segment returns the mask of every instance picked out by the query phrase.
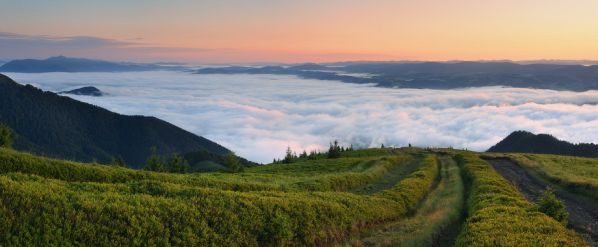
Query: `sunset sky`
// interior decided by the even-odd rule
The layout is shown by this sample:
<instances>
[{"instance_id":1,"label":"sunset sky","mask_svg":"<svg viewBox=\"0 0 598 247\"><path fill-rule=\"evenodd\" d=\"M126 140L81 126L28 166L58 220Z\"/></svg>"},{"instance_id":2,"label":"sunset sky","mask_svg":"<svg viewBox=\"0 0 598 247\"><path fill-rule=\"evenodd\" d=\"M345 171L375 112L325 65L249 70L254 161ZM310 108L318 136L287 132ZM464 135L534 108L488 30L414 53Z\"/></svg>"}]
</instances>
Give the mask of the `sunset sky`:
<instances>
[{"instance_id":1,"label":"sunset sky","mask_svg":"<svg viewBox=\"0 0 598 247\"><path fill-rule=\"evenodd\" d=\"M598 0L400 0L267 0L137 1L107 0L94 2L69 0L36 1L28 0L11 1L0 0L0 59L37 58L60 55L131 61L186 61L210 63L339 61L350 60L486 60L583 59L598 60Z\"/></svg>"}]
</instances>

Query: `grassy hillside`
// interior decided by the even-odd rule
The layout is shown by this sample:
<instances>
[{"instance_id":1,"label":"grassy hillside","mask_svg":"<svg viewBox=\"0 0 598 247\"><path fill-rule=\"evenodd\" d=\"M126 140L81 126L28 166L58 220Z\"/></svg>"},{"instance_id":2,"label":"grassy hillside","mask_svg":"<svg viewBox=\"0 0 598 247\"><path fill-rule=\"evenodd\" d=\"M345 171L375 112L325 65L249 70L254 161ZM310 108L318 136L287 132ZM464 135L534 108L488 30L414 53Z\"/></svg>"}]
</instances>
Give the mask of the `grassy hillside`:
<instances>
[{"instance_id":1,"label":"grassy hillside","mask_svg":"<svg viewBox=\"0 0 598 247\"><path fill-rule=\"evenodd\" d=\"M414 148L396 149L375 149L348 151L339 159L320 158L288 164L276 164L249 168L240 173L168 174L93 164L87 164L44 158L0 147L0 245L44 245L142 246L155 245L192 246L299 246L332 245L351 239L348 243L407 243L427 245L439 240L452 244L458 232L457 245L512 245L529 246L554 243L564 246L581 246L585 244L581 238L553 219L541 213L488 165L473 153L458 156L459 165L452 161L452 156ZM469 218L463 219L463 201L466 197ZM390 229L391 234L378 234L381 229ZM466 221L463 231L459 226L460 221Z\"/></svg>"}]
</instances>

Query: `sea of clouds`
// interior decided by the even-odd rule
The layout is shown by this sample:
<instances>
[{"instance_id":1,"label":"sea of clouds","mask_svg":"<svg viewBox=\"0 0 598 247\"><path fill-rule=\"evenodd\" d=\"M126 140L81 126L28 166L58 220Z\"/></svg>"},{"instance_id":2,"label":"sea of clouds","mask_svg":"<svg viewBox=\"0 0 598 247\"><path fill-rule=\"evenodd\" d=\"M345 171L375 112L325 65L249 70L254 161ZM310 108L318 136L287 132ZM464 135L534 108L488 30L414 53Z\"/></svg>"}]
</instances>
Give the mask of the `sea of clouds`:
<instances>
[{"instance_id":1,"label":"sea of clouds","mask_svg":"<svg viewBox=\"0 0 598 247\"><path fill-rule=\"evenodd\" d=\"M576 92L493 87L453 90L405 89L392 89L330 81L301 79L293 76L269 75L201 75L182 72L133 72L129 73L48 73L32 74L8 73L10 77L23 84L31 84L50 91L62 91L90 85L95 86L109 95L101 97L71 96L76 99L103 107L122 114L156 116L194 133L215 141L251 160L266 163L283 155L287 145L297 151L318 149L325 150L331 140L337 139L343 144L359 147L392 146L404 146L410 143L417 146L455 147L481 151L485 150L515 130L549 133L572 142L598 142L598 91Z\"/></svg>"}]
</instances>

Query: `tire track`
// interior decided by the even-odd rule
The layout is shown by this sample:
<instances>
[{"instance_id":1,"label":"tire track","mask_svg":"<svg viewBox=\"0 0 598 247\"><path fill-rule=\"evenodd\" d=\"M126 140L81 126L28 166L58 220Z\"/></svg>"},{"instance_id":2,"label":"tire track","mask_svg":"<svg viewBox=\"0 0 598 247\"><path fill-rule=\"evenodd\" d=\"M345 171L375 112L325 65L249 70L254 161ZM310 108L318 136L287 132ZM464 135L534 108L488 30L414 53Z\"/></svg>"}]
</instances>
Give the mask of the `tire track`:
<instances>
[{"instance_id":1,"label":"tire track","mask_svg":"<svg viewBox=\"0 0 598 247\"><path fill-rule=\"evenodd\" d=\"M598 204L593 200L580 195L569 192L545 180L533 176L524 168L520 166L515 162L509 159L501 158L495 159L486 159L494 168L501 175L515 185L522 194L530 201L537 202L545 189L550 186L555 189L555 195L564 202L569 213L569 220L568 227L575 229L576 231L589 238L594 246L598 246Z\"/></svg>"}]
</instances>

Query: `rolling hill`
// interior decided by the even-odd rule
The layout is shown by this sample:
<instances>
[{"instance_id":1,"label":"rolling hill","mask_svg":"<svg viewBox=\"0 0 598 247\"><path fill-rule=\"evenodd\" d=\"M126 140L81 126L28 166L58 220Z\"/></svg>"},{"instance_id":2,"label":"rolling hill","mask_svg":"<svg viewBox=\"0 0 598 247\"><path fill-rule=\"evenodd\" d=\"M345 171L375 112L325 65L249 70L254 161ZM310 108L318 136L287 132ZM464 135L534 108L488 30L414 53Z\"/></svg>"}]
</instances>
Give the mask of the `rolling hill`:
<instances>
[{"instance_id":1,"label":"rolling hill","mask_svg":"<svg viewBox=\"0 0 598 247\"><path fill-rule=\"evenodd\" d=\"M8 125L15 131L17 136L14 148L47 156L86 162L95 160L102 163L110 162L113 157L118 156L122 157L127 164L134 168L140 168L151 153L150 148L155 147L158 155L169 155L175 152L182 154L198 152L204 154L198 157L197 163L202 159L213 160L212 157L220 157L231 151L209 140L191 133L155 117L137 116L127 116L111 112L102 108L49 92L45 92L30 85L20 85L4 75L0 75L0 121Z\"/></svg>"},{"instance_id":2,"label":"rolling hill","mask_svg":"<svg viewBox=\"0 0 598 247\"><path fill-rule=\"evenodd\" d=\"M525 131L515 131L509 135L504 139L489 149L488 152L507 152L528 153L551 154L575 156L588 157L598 158L598 145L585 143L573 144L566 141L559 140L553 136L546 134L535 134Z\"/></svg>"},{"instance_id":3,"label":"rolling hill","mask_svg":"<svg viewBox=\"0 0 598 247\"><path fill-rule=\"evenodd\" d=\"M297 160L290 164L273 164L248 168L240 173L226 173L176 174L134 170L120 167L80 163L44 158L0 147L0 241L0 245L26 245L163 246L344 246L524 246L589 246L591 238L586 239L542 211L489 163L479 157L484 154L454 150L425 150L416 148L355 150L342 152L339 158L329 159L324 155L311 159ZM596 164L598 159L592 159L589 164ZM584 168L596 170L595 166Z\"/></svg>"},{"instance_id":4,"label":"rolling hill","mask_svg":"<svg viewBox=\"0 0 598 247\"><path fill-rule=\"evenodd\" d=\"M138 71L163 70L170 69L176 69L180 67L176 66L163 66L156 64L127 63L79 58L75 58L60 56L39 60L41 59L30 59L14 60L7 62L0 67L0 72L34 73L55 72L115 72Z\"/></svg>"}]
</instances>

